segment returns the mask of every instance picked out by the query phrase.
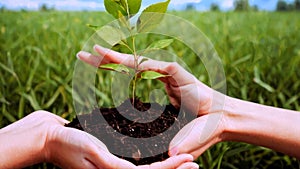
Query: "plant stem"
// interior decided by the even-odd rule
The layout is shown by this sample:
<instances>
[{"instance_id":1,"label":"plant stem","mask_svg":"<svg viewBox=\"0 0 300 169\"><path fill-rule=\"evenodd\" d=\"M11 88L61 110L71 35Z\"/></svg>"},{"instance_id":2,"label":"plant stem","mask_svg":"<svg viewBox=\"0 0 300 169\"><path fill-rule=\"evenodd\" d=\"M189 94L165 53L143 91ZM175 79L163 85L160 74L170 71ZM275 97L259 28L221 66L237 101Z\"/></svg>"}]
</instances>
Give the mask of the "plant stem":
<instances>
[{"instance_id":1,"label":"plant stem","mask_svg":"<svg viewBox=\"0 0 300 169\"><path fill-rule=\"evenodd\" d=\"M133 53L134 57L134 74L132 91L132 96L133 102L132 100L133 107L135 104L136 87L137 80L138 78L139 68L139 63L138 65L139 56L137 54L135 42L135 36L134 38L133 33L130 26L130 22L129 18L130 20L129 8L127 0L126 1L128 17L127 20L129 22L128 25L128 29L130 33L132 40L132 49L125 43L128 49Z\"/></svg>"},{"instance_id":2,"label":"plant stem","mask_svg":"<svg viewBox=\"0 0 300 169\"><path fill-rule=\"evenodd\" d=\"M133 100L132 103L134 107L135 102L135 98L136 88L137 74L136 75L135 73L133 82L132 95Z\"/></svg>"},{"instance_id":3,"label":"plant stem","mask_svg":"<svg viewBox=\"0 0 300 169\"><path fill-rule=\"evenodd\" d=\"M138 70L138 56L136 51L135 42L135 37L132 37L133 48L134 54L134 68L137 73Z\"/></svg>"},{"instance_id":4,"label":"plant stem","mask_svg":"<svg viewBox=\"0 0 300 169\"><path fill-rule=\"evenodd\" d=\"M126 8L127 11L126 11L128 15L128 20L130 18L130 14L129 10L128 1L126 0L125 3L126 1L126 6L127 10Z\"/></svg>"},{"instance_id":5,"label":"plant stem","mask_svg":"<svg viewBox=\"0 0 300 169\"><path fill-rule=\"evenodd\" d=\"M132 36L132 42L134 59L134 68L135 74L134 72L133 87L132 92L133 102L133 107L135 103L136 85L137 79L137 78L139 70L139 67L138 62L139 56L137 55L135 43L135 38L136 37Z\"/></svg>"}]
</instances>

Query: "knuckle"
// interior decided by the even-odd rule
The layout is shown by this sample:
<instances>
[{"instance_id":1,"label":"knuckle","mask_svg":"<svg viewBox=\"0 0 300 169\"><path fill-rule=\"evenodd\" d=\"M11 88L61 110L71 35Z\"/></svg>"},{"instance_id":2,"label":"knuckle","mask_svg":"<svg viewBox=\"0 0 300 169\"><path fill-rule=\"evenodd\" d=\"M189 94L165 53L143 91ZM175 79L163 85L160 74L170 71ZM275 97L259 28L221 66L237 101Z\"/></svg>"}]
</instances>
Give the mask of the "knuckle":
<instances>
[{"instance_id":1,"label":"knuckle","mask_svg":"<svg viewBox=\"0 0 300 169\"><path fill-rule=\"evenodd\" d=\"M180 65L176 62L169 62L171 63L167 66L172 69L180 67L178 66Z\"/></svg>"},{"instance_id":2,"label":"knuckle","mask_svg":"<svg viewBox=\"0 0 300 169\"><path fill-rule=\"evenodd\" d=\"M180 65L176 62L170 62L165 69L166 72L171 75L175 75L178 71L180 67Z\"/></svg>"},{"instance_id":3,"label":"knuckle","mask_svg":"<svg viewBox=\"0 0 300 169\"><path fill-rule=\"evenodd\" d=\"M35 111L29 114L29 117L36 118L41 119L39 120L46 119L47 119L52 116L52 113L42 110L37 110L39 111Z\"/></svg>"}]
</instances>

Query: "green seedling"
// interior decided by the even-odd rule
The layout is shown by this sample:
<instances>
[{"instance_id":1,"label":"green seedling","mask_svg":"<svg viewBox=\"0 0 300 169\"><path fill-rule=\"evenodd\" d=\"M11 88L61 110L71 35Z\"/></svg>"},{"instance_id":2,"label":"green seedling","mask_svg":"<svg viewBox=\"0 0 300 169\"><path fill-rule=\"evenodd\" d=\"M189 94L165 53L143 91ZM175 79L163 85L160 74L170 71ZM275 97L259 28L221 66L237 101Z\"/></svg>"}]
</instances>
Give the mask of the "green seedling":
<instances>
[{"instance_id":1,"label":"green seedling","mask_svg":"<svg viewBox=\"0 0 300 169\"><path fill-rule=\"evenodd\" d=\"M104 37L109 44L113 46L120 45L126 47L130 51L134 58L134 62L133 71L130 71L130 68L119 64L108 64L100 66L100 68L114 71L122 73L129 75L133 77L132 84L132 90L133 106L136 95L136 85L138 79L144 79L151 80L160 78L169 76L152 71L147 71L142 69L141 66L142 63L147 61L149 59L143 58L142 60L141 55L144 53L155 50L159 50L168 47L175 40L171 39L165 39L154 42L147 47L142 53L138 53L136 49L136 35L140 33L146 33L151 30L155 28L163 19L163 15L167 10L170 0L163 2L156 3L149 6L143 10L137 20L133 25L130 20L130 19L136 15L140 10L142 0L104 0L104 4L107 12L113 16L114 18L118 19L118 27L105 26L101 28L100 36ZM124 30L130 33L129 39L125 39L123 32ZM89 26L95 29L95 26ZM149 13L151 13L151 17L149 17ZM108 32L112 32L113 30L113 34Z\"/></svg>"}]
</instances>

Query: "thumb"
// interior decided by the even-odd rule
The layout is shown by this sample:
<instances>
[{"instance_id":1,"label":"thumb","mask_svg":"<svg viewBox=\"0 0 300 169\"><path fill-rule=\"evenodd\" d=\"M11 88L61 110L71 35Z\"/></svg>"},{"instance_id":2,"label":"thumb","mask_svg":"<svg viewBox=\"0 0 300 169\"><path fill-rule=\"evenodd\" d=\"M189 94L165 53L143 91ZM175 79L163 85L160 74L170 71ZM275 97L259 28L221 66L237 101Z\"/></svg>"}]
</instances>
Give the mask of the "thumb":
<instances>
[{"instance_id":1,"label":"thumb","mask_svg":"<svg viewBox=\"0 0 300 169\"><path fill-rule=\"evenodd\" d=\"M219 125L221 122L222 114L220 113L216 113L214 114L210 114L203 116L199 117L188 124L181 129L176 135L171 142L169 148L169 155L172 156L184 153L193 155L194 158L196 158L200 155L211 146L216 143L220 141L220 137L217 136L219 136L221 132Z\"/></svg>"},{"instance_id":2,"label":"thumb","mask_svg":"<svg viewBox=\"0 0 300 169\"><path fill-rule=\"evenodd\" d=\"M102 150L107 151L105 152L109 152L108 148L107 147L104 143L94 136L88 133L85 133L90 140L97 146Z\"/></svg>"}]
</instances>

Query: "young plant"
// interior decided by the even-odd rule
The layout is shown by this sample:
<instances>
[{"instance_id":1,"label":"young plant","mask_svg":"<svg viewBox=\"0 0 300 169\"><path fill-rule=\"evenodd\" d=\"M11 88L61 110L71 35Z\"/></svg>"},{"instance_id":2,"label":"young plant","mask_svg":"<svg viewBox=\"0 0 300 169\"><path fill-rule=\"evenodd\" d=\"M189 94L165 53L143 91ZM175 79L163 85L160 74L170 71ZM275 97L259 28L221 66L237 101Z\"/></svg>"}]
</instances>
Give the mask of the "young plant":
<instances>
[{"instance_id":1,"label":"young plant","mask_svg":"<svg viewBox=\"0 0 300 169\"><path fill-rule=\"evenodd\" d=\"M120 45L126 47L130 51L134 58L134 62L133 73L131 73L128 67L122 65L116 64L109 64L103 65L99 68L111 70L118 72L127 74L133 76L132 85L132 94L133 106L135 100L137 80L140 79L156 79L168 76L152 71L148 71L142 70L140 65L148 59L141 59L141 53L138 53L136 49L136 35L140 33L145 33L155 28L163 19L162 14L166 12L169 4L170 0L153 4L144 9L134 24L130 23L132 17L136 15L139 11L141 6L142 0L104 0L104 4L107 12L118 20L119 28L114 28L110 27L110 32L112 28L115 35L120 42L110 44L113 46L116 45ZM169 46L173 41L173 39L165 39L154 42L148 46L144 52L147 51L158 50ZM122 32L124 29L130 33L129 40L123 39Z\"/></svg>"}]
</instances>

